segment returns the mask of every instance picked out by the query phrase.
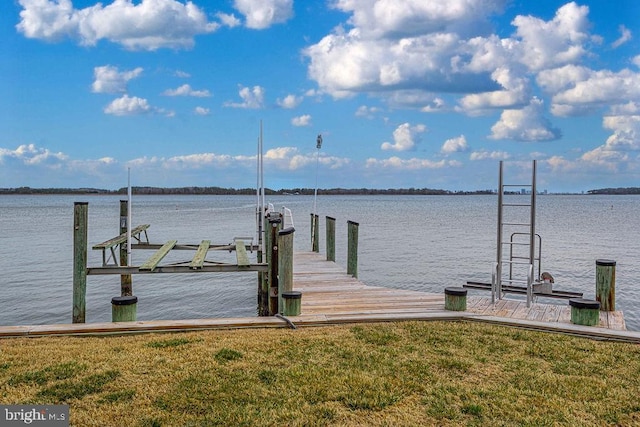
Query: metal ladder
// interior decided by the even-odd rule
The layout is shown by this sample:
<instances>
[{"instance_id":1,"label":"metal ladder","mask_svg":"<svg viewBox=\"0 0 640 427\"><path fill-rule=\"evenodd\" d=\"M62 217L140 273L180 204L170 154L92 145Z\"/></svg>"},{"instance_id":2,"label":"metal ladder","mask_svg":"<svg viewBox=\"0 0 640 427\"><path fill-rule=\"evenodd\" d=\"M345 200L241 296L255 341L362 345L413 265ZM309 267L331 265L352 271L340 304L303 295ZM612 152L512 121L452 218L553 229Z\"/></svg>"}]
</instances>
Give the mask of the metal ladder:
<instances>
[{"instance_id":1,"label":"metal ladder","mask_svg":"<svg viewBox=\"0 0 640 427\"><path fill-rule=\"evenodd\" d=\"M503 297L502 284L515 285L526 285L527 306L529 308L533 299L534 265L536 260L540 261L540 256L536 257L535 209L536 205L536 162L535 159L532 163L532 179L531 184L504 184L503 161L500 161L499 170L497 238L497 256L492 275L492 303ZM529 202L523 202L519 199L528 192L530 196ZM524 239L515 242L512 235L523 235ZM510 188L517 188L521 189L520 193L506 192ZM520 255L514 255L514 250L518 246ZM510 240L505 240L504 237L511 235ZM503 268L508 265L508 269ZM509 250L505 251L506 246Z\"/></svg>"}]
</instances>

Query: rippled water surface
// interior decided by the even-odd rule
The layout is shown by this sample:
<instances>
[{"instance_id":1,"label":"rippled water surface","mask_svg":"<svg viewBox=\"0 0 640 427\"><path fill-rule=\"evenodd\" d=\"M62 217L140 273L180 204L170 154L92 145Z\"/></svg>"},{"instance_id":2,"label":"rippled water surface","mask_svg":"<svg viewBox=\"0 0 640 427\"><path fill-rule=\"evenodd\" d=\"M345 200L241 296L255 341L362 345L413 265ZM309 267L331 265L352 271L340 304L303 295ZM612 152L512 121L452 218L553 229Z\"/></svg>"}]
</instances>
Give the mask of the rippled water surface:
<instances>
[{"instance_id":1,"label":"rippled water surface","mask_svg":"<svg viewBox=\"0 0 640 427\"><path fill-rule=\"evenodd\" d=\"M346 265L346 221L359 222L359 278L367 284L440 293L445 286L460 286L468 280L490 281L491 265L495 261L497 196L319 196L317 204L321 222L321 252L324 252L324 216L329 215L337 219L336 254L338 264ZM71 319L73 247L73 202L89 201L89 247L119 234L119 196L0 196L0 325L69 323ZM583 292L586 297L595 297L595 259L616 260L616 308L624 311L628 329L640 330L640 196L543 195L537 198L536 230L542 237L542 269L551 272L556 280L555 289ZM135 294L139 297L138 316L139 320L245 316L256 315L257 273L133 275ZM153 244L176 238L181 243L197 243L208 238L214 243L230 243L235 236L255 235L255 197L233 196L135 196L133 203L133 224L150 223L149 236ZM87 322L109 321L111 316L110 298L119 294L119 276L88 276ZM314 200L305 196L280 196L267 200L279 208L285 205L293 211L296 250L309 250L309 219ZM236 257L226 252L214 252L208 259L231 262ZM89 266L101 264L101 252L89 250ZM133 263L142 263L151 253L146 251L135 251ZM170 260L178 261L190 258L190 252L175 251Z\"/></svg>"}]
</instances>

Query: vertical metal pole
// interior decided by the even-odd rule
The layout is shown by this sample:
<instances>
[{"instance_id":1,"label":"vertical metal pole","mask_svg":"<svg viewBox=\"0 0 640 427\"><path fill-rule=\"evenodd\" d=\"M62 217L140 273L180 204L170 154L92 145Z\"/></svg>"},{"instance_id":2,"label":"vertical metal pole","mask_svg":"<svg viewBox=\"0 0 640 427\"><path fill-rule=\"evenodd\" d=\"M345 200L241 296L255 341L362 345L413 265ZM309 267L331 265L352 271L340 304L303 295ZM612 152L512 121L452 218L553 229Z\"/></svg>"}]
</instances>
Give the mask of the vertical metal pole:
<instances>
[{"instance_id":1,"label":"vertical metal pole","mask_svg":"<svg viewBox=\"0 0 640 427\"><path fill-rule=\"evenodd\" d=\"M132 193L130 177L130 168L128 168L128 205L127 236L127 258L128 266L131 266L132 259L131 244L131 232L132 210Z\"/></svg>"},{"instance_id":2,"label":"vertical metal pole","mask_svg":"<svg viewBox=\"0 0 640 427\"><path fill-rule=\"evenodd\" d=\"M74 205L74 241L73 246L74 252L73 275L73 294L72 323L85 323L86 307L87 248L88 210L88 202L76 202Z\"/></svg>"},{"instance_id":3,"label":"vertical metal pole","mask_svg":"<svg viewBox=\"0 0 640 427\"><path fill-rule=\"evenodd\" d=\"M503 195L504 190L503 187L503 161L499 161L499 166L498 200L497 227L497 256L496 263L497 261L495 286L492 287L492 303L494 303L496 298L501 299L502 255L502 217Z\"/></svg>"},{"instance_id":4,"label":"vertical metal pole","mask_svg":"<svg viewBox=\"0 0 640 427\"><path fill-rule=\"evenodd\" d=\"M536 211L536 200L537 192L536 183L537 165L537 161L533 159L532 164L532 180L531 191L530 230L530 254L529 252L530 267L532 270L535 263L535 252L536 254L535 245L535 237L536 229L535 225ZM527 307L529 307L531 303L533 298L531 289L528 289L527 296ZM529 287L533 286L532 282Z\"/></svg>"},{"instance_id":5,"label":"vertical metal pole","mask_svg":"<svg viewBox=\"0 0 640 427\"><path fill-rule=\"evenodd\" d=\"M265 257L265 252L267 236L264 235L264 224L266 220L265 216L264 201L261 199L262 175L262 121L260 121L260 133L257 146L256 183L256 225L258 246L257 255L257 262L262 264L263 258L268 257L268 252ZM268 315L269 309L269 303L268 284L266 280L268 275L263 272L258 272L258 312L260 316Z\"/></svg>"},{"instance_id":6,"label":"vertical metal pole","mask_svg":"<svg viewBox=\"0 0 640 427\"><path fill-rule=\"evenodd\" d=\"M315 184L314 197L312 218L311 227L311 231L312 251L317 252L320 250L315 248L318 244L317 227L318 226L317 221L317 200L318 180L319 158L319 154L322 144L323 140L321 134L317 135L316 146L317 150L316 157L316 169Z\"/></svg>"}]
</instances>

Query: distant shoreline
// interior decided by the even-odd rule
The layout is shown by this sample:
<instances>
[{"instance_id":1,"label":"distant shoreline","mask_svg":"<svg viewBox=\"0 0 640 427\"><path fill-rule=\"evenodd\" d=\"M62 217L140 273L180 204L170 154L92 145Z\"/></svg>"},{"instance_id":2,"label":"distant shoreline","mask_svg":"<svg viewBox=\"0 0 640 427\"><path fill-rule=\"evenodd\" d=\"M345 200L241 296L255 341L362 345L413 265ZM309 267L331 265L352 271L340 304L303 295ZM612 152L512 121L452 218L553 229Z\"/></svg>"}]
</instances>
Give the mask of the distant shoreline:
<instances>
[{"instance_id":1,"label":"distant shoreline","mask_svg":"<svg viewBox=\"0 0 640 427\"><path fill-rule=\"evenodd\" d=\"M334 188L332 189L318 189L318 194L325 195L487 195L496 194L496 190L457 191L423 188L419 189L413 188L401 189L372 189L362 188L354 189ZM132 192L138 195L255 195L257 190L250 188L236 189L232 188L210 187L192 187L165 188L161 187L132 187ZM42 188L21 187L17 188L0 188L0 195L127 195L127 188L121 188L117 190L111 190L91 188ZM543 194L566 195L640 195L640 187L629 187L627 188L609 188L590 190L580 193L541 193ZM266 188L265 195L314 195L314 189L302 188L273 190ZM511 194L521 194L515 192Z\"/></svg>"}]
</instances>

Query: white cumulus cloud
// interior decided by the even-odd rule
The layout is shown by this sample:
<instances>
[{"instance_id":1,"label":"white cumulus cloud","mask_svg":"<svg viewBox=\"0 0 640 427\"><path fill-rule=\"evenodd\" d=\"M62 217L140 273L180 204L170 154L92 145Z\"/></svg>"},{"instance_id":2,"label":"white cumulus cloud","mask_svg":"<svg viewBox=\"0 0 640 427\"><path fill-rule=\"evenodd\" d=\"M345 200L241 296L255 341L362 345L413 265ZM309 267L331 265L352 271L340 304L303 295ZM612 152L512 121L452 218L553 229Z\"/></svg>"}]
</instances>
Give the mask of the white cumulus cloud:
<instances>
[{"instance_id":1,"label":"white cumulus cloud","mask_svg":"<svg viewBox=\"0 0 640 427\"><path fill-rule=\"evenodd\" d=\"M194 112L196 115L205 116L210 114L210 109L205 107L197 106L196 108L195 106Z\"/></svg>"},{"instance_id":2,"label":"white cumulus cloud","mask_svg":"<svg viewBox=\"0 0 640 427\"><path fill-rule=\"evenodd\" d=\"M234 8L245 16L246 26L253 29L264 29L276 24L285 22L293 16L293 0L234 0Z\"/></svg>"},{"instance_id":3,"label":"white cumulus cloud","mask_svg":"<svg viewBox=\"0 0 640 427\"><path fill-rule=\"evenodd\" d=\"M584 43L589 40L589 22L588 18L589 8L585 6L579 6L574 2L570 2L559 8L551 21L545 21L536 17L519 15L513 20L512 24L517 27L516 35L521 38L521 61L533 70L538 70L565 65L577 61L587 53Z\"/></svg>"},{"instance_id":4,"label":"white cumulus cloud","mask_svg":"<svg viewBox=\"0 0 640 427\"><path fill-rule=\"evenodd\" d=\"M290 94L285 97L285 98L277 100L277 104L281 107L287 109L292 109L300 105L303 100L303 97Z\"/></svg>"},{"instance_id":5,"label":"white cumulus cloud","mask_svg":"<svg viewBox=\"0 0 640 427\"><path fill-rule=\"evenodd\" d=\"M298 127L310 126L311 124L311 115L306 114L308 115L297 116L299 117L294 117L291 121L292 125Z\"/></svg>"},{"instance_id":6,"label":"white cumulus cloud","mask_svg":"<svg viewBox=\"0 0 640 427\"><path fill-rule=\"evenodd\" d=\"M203 97L210 97L211 93L207 90L193 90L189 84L184 84L175 89L168 89L162 93L166 96L182 96Z\"/></svg>"},{"instance_id":7,"label":"white cumulus cloud","mask_svg":"<svg viewBox=\"0 0 640 427\"><path fill-rule=\"evenodd\" d=\"M119 71L117 67L109 65L104 66L99 66L94 68L94 81L92 85L92 91L96 93L123 93L127 91L127 83L131 80L141 75L144 69L140 67L127 71Z\"/></svg>"},{"instance_id":8,"label":"white cumulus cloud","mask_svg":"<svg viewBox=\"0 0 640 427\"><path fill-rule=\"evenodd\" d=\"M81 45L94 46L101 40L107 40L121 45L130 50L155 50L161 48L189 48L193 46L195 35L213 32L218 28L219 24L208 21L206 13L191 2L183 3L176 0L143 0L136 2L125 0L117 0L106 6L101 3L82 9L75 9L71 0L18 0L22 8L17 29L27 37L55 42L67 38L77 40Z\"/></svg>"},{"instance_id":9,"label":"white cumulus cloud","mask_svg":"<svg viewBox=\"0 0 640 427\"><path fill-rule=\"evenodd\" d=\"M445 141L441 148L441 152L447 154L458 152L463 152L468 150L468 145L466 139L464 135L460 135L459 137L449 139Z\"/></svg>"},{"instance_id":10,"label":"white cumulus cloud","mask_svg":"<svg viewBox=\"0 0 640 427\"><path fill-rule=\"evenodd\" d=\"M420 124L412 126L408 123L403 123L394 130L393 135L394 143L384 142L381 146L381 150L408 151L414 149L418 140L420 134L426 132L427 129L425 125Z\"/></svg>"},{"instance_id":11,"label":"white cumulus cloud","mask_svg":"<svg viewBox=\"0 0 640 427\"><path fill-rule=\"evenodd\" d=\"M104 113L119 116L137 115L151 113L153 110L146 99L133 96L131 97L125 94L121 97L114 100L107 106L104 109Z\"/></svg>"},{"instance_id":12,"label":"white cumulus cloud","mask_svg":"<svg viewBox=\"0 0 640 427\"><path fill-rule=\"evenodd\" d=\"M501 115L500 120L491 128L492 133L488 138L495 139L510 139L518 141L545 141L554 140L560 138L561 134L560 130L551 126L551 123L544 117L543 102L537 98L533 98L528 106L521 109L514 109L504 110Z\"/></svg>"},{"instance_id":13,"label":"white cumulus cloud","mask_svg":"<svg viewBox=\"0 0 640 427\"><path fill-rule=\"evenodd\" d=\"M264 89L260 86L255 86L252 88L240 86L239 95L243 102L226 102L224 105L229 107L238 108L255 109L259 109L263 107L264 101Z\"/></svg>"},{"instance_id":14,"label":"white cumulus cloud","mask_svg":"<svg viewBox=\"0 0 640 427\"><path fill-rule=\"evenodd\" d=\"M506 160L510 158L510 156L507 152L503 151L491 151L491 152L484 150L476 151L471 153L469 158L473 161L482 160Z\"/></svg>"}]
</instances>

